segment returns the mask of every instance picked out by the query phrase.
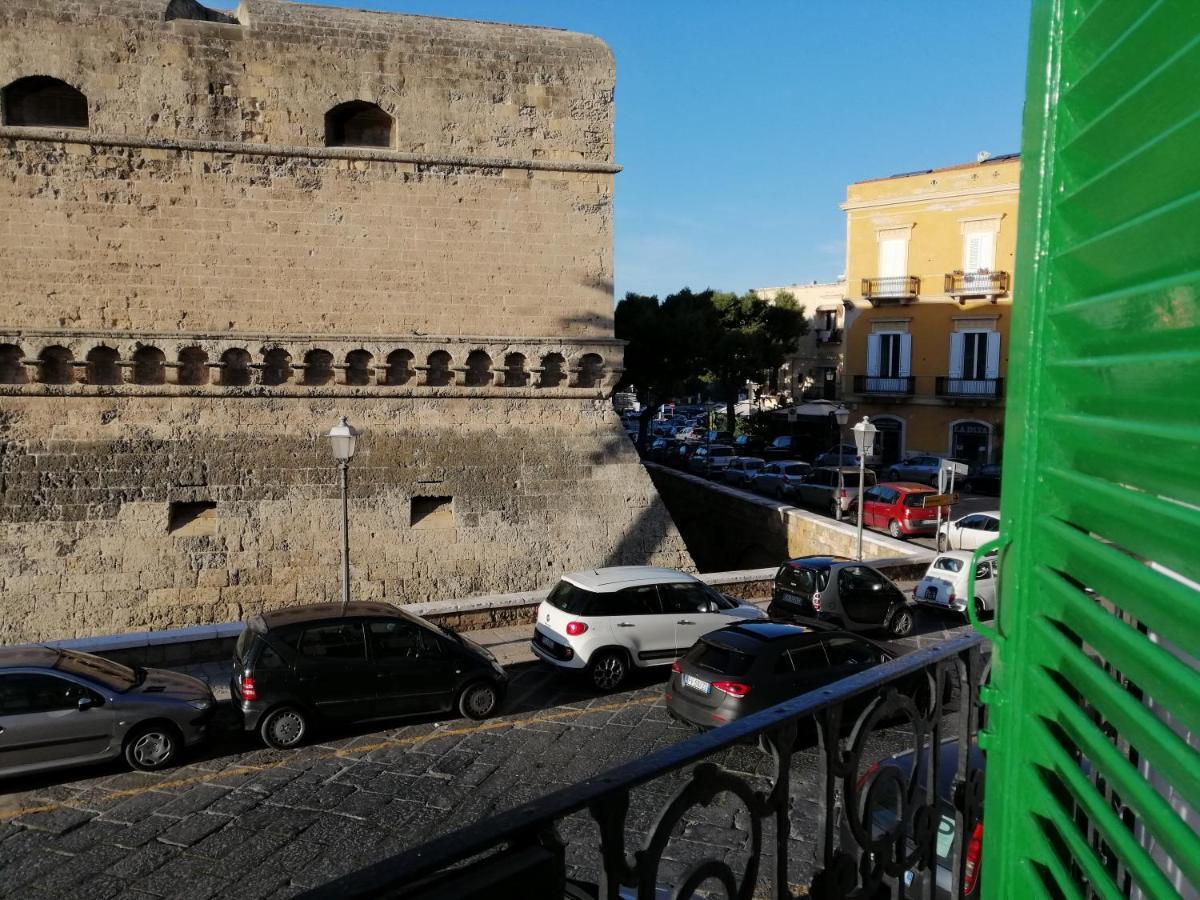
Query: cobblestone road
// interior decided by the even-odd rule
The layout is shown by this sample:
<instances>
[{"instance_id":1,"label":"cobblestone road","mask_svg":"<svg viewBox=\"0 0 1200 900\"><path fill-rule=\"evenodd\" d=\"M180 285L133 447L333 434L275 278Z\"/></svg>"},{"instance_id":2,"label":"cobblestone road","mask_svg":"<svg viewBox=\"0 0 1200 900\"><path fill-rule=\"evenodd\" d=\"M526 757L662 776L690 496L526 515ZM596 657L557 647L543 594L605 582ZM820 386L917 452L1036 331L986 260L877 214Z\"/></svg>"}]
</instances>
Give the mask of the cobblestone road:
<instances>
[{"instance_id":1,"label":"cobblestone road","mask_svg":"<svg viewBox=\"0 0 1200 900\"><path fill-rule=\"evenodd\" d=\"M505 716L489 721L411 721L379 731L378 726L318 736L320 742L293 752L271 751L230 730L168 773L134 773L115 765L0 783L0 895L17 897L132 898L284 897L436 836L675 743L692 732L670 720L663 705L661 679L646 676L624 693L597 697L580 684L535 665L515 666ZM744 810L739 805L716 803L690 817L666 853L662 874L668 880L699 855L715 848L732 861L745 859L749 836ZM819 760L811 750L798 755L793 768L793 858L797 882L808 876L817 835ZM575 874L596 878L598 835L589 818L577 817L563 824ZM630 813L630 842L643 836L677 782L664 779L636 792ZM768 772L767 758L753 747L731 749L719 760L734 770L760 777ZM906 642L910 648L944 639L948 622L928 622L925 633ZM881 735L880 753L902 745L902 734Z\"/></svg>"}]
</instances>

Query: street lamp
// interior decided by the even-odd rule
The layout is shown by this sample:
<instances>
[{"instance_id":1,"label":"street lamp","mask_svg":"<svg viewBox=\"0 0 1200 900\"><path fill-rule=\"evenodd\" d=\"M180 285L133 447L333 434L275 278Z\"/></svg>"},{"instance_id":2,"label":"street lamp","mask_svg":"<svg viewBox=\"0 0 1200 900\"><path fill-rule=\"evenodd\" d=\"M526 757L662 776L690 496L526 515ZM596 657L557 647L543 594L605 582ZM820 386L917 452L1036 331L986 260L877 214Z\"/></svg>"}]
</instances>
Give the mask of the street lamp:
<instances>
[{"instance_id":1,"label":"street lamp","mask_svg":"<svg viewBox=\"0 0 1200 900\"><path fill-rule=\"evenodd\" d=\"M328 432L332 453L340 468L341 501L342 505L342 609L344 614L350 600L350 582L348 522L348 469L355 452L358 430L348 424L346 416L342 416L339 423Z\"/></svg>"},{"instance_id":2,"label":"street lamp","mask_svg":"<svg viewBox=\"0 0 1200 900\"><path fill-rule=\"evenodd\" d=\"M865 473L865 457L873 451L875 438L877 430L865 415L852 429L860 462L859 469L859 492L857 500L857 558L861 563L863 556L862 544L863 536L863 520Z\"/></svg>"}]
</instances>

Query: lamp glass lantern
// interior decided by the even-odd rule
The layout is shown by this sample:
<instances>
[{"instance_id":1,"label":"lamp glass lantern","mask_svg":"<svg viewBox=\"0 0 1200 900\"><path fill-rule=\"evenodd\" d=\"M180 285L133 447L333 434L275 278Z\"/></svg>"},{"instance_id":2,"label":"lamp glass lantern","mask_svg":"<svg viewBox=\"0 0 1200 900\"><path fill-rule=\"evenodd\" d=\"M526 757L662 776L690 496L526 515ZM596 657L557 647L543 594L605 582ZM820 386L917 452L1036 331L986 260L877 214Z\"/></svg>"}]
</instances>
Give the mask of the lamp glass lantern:
<instances>
[{"instance_id":1,"label":"lamp glass lantern","mask_svg":"<svg viewBox=\"0 0 1200 900\"><path fill-rule=\"evenodd\" d=\"M849 411L845 406L840 406L835 409L833 413L837 422L839 429L843 427L847 424L849 417Z\"/></svg>"},{"instance_id":2,"label":"lamp glass lantern","mask_svg":"<svg viewBox=\"0 0 1200 900\"><path fill-rule=\"evenodd\" d=\"M352 426L348 424L347 418L343 416L338 424L331 428L327 435L329 439L334 458L340 462L347 463L352 459L355 453L356 441L359 431Z\"/></svg>"},{"instance_id":3,"label":"lamp glass lantern","mask_svg":"<svg viewBox=\"0 0 1200 900\"><path fill-rule=\"evenodd\" d=\"M873 453L877 429L865 415L862 420L853 427L853 431L857 450L860 457L865 457Z\"/></svg>"}]
</instances>

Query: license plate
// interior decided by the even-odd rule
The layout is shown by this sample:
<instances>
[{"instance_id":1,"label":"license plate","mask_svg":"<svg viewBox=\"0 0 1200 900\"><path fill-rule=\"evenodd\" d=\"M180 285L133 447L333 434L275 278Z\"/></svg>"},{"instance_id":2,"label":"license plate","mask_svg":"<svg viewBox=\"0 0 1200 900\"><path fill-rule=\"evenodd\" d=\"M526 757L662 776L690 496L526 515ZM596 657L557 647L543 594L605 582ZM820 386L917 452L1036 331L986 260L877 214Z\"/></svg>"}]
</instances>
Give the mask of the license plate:
<instances>
[{"instance_id":1,"label":"license plate","mask_svg":"<svg viewBox=\"0 0 1200 900\"><path fill-rule=\"evenodd\" d=\"M781 592L781 599L785 602L796 604L802 604L802 600L798 595L788 592Z\"/></svg>"},{"instance_id":2,"label":"license plate","mask_svg":"<svg viewBox=\"0 0 1200 900\"><path fill-rule=\"evenodd\" d=\"M937 601L938 597L938 590L934 587L930 587L926 589L925 596L926 600Z\"/></svg>"},{"instance_id":3,"label":"license plate","mask_svg":"<svg viewBox=\"0 0 1200 900\"><path fill-rule=\"evenodd\" d=\"M689 674L684 674L682 681L683 685L706 695L711 692L711 686L709 683Z\"/></svg>"},{"instance_id":4,"label":"license plate","mask_svg":"<svg viewBox=\"0 0 1200 900\"><path fill-rule=\"evenodd\" d=\"M543 634L539 632L537 635L537 641L544 646L552 649L554 645L552 640Z\"/></svg>"}]
</instances>

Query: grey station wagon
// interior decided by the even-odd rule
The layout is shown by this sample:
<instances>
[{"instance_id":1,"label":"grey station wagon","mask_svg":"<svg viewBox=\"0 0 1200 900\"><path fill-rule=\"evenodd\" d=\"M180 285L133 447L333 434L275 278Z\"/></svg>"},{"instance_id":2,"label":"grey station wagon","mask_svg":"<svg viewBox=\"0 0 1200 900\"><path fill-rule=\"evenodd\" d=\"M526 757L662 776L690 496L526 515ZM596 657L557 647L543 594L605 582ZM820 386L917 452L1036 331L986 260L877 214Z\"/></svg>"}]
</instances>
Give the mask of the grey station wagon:
<instances>
[{"instance_id":1,"label":"grey station wagon","mask_svg":"<svg viewBox=\"0 0 1200 900\"><path fill-rule=\"evenodd\" d=\"M216 705L210 688L199 679L164 670L128 667L88 653L37 646L0 649L0 778L123 757L135 768L150 771L170 766L182 748L202 741Z\"/></svg>"}]
</instances>

